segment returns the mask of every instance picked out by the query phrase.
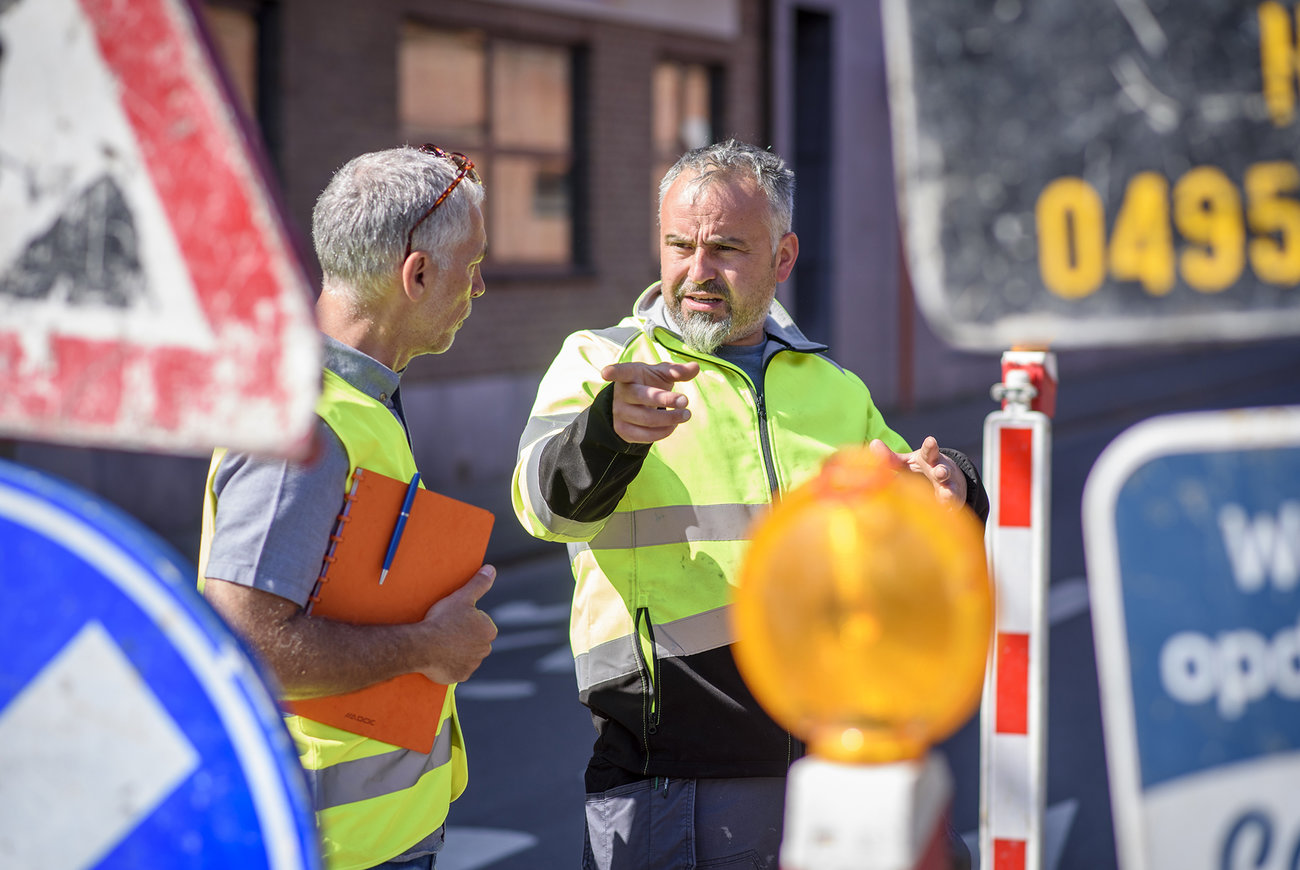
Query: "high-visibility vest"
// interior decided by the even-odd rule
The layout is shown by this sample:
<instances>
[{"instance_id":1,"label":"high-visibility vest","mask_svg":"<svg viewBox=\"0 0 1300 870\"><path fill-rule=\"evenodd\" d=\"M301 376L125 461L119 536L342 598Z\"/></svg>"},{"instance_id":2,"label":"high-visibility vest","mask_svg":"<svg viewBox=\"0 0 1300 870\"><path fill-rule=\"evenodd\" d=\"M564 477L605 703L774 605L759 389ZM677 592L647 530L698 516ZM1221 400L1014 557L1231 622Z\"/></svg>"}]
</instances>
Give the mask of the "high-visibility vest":
<instances>
[{"instance_id":1,"label":"high-visibility vest","mask_svg":"<svg viewBox=\"0 0 1300 870\"><path fill-rule=\"evenodd\" d=\"M324 857L330 870L367 868L400 854L444 824L450 803L464 791L467 779L466 755L452 685L447 692L432 750L426 755L318 723L299 716L286 715L285 722L298 747L300 758L312 789ZM322 394L316 410L344 444L351 468L339 501L350 487L352 474L359 466L406 481L417 469L404 430L390 410L330 371L325 369ZM204 536L200 559L200 585L217 504L213 484L222 451L217 451L211 464L205 501Z\"/></svg>"},{"instance_id":2,"label":"high-visibility vest","mask_svg":"<svg viewBox=\"0 0 1300 870\"><path fill-rule=\"evenodd\" d=\"M820 354L825 348L770 320L768 327L780 348L766 360L762 385L754 385L742 370L716 357L688 350L677 335L644 316L644 296L636 314L613 328L571 334L542 381L520 447L513 488L514 512L533 536L568 543L576 583L570 627L580 698L597 715L596 755L625 770L648 776L705 777L782 775L801 748L759 708L735 668L730 649L734 637L728 613L734 581L748 546L749 529L777 496L808 479L834 450L880 438L897 451L907 444L884 423L861 379ZM651 447L642 468L611 515L601 521L577 522L552 514L538 485L543 448L586 409L606 384L599 373L605 365L623 362L699 362L699 375L672 388L688 397L691 419Z\"/></svg>"}]
</instances>

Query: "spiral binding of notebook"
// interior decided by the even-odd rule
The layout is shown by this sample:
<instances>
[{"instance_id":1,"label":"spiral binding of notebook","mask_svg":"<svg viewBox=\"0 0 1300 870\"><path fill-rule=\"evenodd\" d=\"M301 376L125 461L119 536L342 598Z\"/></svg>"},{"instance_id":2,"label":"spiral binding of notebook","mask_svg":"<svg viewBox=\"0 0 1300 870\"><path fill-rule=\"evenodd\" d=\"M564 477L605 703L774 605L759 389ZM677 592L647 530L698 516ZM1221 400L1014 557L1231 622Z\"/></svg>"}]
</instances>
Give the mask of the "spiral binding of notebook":
<instances>
[{"instance_id":1,"label":"spiral binding of notebook","mask_svg":"<svg viewBox=\"0 0 1300 870\"><path fill-rule=\"evenodd\" d=\"M319 574L305 610L310 615L319 598L322 586L328 579L328 569L336 562L335 551L342 538L344 529L350 518L350 512L357 497L356 493L366 469L359 469L348 492L344 497L344 501L334 527L330 534L329 541Z\"/></svg>"}]
</instances>

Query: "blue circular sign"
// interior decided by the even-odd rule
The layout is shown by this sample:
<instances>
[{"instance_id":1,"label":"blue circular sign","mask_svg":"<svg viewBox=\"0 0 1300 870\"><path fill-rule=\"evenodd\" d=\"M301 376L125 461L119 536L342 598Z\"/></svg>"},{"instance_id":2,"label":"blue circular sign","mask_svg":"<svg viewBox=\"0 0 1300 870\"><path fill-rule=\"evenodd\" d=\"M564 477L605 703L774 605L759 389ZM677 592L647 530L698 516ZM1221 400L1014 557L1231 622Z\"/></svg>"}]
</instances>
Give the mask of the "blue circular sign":
<instances>
[{"instance_id":1,"label":"blue circular sign","mask_svg":"<svg viewBox=\"0 0 1300 870\"><path fill-rule=\"evenodd\" d=\"M38 472L0 460L0 771L0 866L43 866L55 854L61 866L316 869L320 863L310 799L294 748L275 704L249 655L193 588L194 570L141 525L111 505Z\"/></svg>"}]
</instances>

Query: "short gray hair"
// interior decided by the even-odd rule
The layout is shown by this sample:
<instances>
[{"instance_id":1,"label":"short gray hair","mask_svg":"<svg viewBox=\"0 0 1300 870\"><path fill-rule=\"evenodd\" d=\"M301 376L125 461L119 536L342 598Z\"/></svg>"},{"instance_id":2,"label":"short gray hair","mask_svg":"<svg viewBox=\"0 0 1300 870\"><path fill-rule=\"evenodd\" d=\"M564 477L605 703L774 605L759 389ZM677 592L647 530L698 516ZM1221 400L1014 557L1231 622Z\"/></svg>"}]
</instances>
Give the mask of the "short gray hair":
<instances>
[{"instance_id":1,"label":"short gray hair","mask_svg":"<svg viewBox=\"0 0 1300 870\"><path fill-rule=\"evenodd\" d=\"M384 293L400 267L411 228L455 178L459 170L454 162L409 146L358 155L338 170L316 201L312 222L313 240L328 290L349 294L357 303L376 300ZM449 251L466 239L470 231L472 208L483 203L483 187L463 178L449 197L417 228L412 241L412 248L427 251L443 268L449 264Z\"/></svg>"},{"instance_id":2,"label":"short gray hair","mask_svg":"<svg viewBox=\"0 0 1300 870\"><path fill-rule=\"evenodd\" d=\"M795 187L795 174L777 153L730 139L724 142L718 143L687 151L666 173L659 186L659 204L661 209L666 194L678 177L688 172L697 174L691 183L699 187L739 174L749 174L767 199L769 207L769 221L774 253L780 240L792 227Z\"/></svg>"}]
</instances>

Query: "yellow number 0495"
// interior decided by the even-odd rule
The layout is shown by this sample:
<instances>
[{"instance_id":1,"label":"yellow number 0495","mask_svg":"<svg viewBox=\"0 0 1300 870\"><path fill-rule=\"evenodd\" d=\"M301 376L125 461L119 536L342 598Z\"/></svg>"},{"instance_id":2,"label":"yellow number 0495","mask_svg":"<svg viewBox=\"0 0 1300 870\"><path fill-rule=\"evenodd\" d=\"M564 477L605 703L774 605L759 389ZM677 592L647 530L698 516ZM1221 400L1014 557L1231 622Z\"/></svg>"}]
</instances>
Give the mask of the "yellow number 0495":
<instances>
[{"instance_id":1,"label":"yellow number 0495","mask_svg":"<svg viewBox=\"0 0 1300 870\"><path fill-rule=\"evenodd\" d=\"M1190 170L1172 186L1158 172L1139 173L1129 181L1107 244L1105 213L1101 198L1090 184L1077 177L1056 178L1039 195L1036 211L1040 273L1047 289L1069 300L1084 297L1098 290L1109 274L1114 280L1137 282L1151 295L1166 295L1174 286L1177 272L1190 287L1202 292L1219 292L1235 284L1248 262L1259 281L1284 286L1300 284L1300 202L1293 196L1300 191L1300 172L1294 164L1279 161L1251 165L1244 175L1244 217L1241 193L1223 171L1207 165ZM1175 251L1175 231L1187 243Z\"/></svg>"}]
</instances>

